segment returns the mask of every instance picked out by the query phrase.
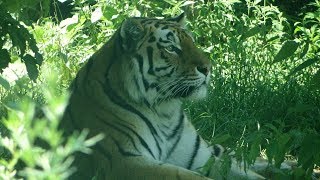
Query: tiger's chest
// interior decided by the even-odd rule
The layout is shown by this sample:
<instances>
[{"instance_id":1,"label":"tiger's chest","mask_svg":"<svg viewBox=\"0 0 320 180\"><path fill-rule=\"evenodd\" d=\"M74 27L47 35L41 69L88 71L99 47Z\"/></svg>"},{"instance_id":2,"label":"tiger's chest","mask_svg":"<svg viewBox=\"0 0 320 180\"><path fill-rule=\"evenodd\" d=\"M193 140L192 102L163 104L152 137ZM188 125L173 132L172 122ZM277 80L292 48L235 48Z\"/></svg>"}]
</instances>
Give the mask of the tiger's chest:
<instances>
[{"instance_id":1,"label":"tiger's chest","mask_svg":"<svg viewBox=\"0 0 320 180\"><path fill-rule=\"evenodd\" d=\"M145 125L140 126L143 133L145 139L148 139L151 148L155 155L155 159L164 161L170 157L178 143L183 133L184 126L186 118L184 112L179 110L175 110L177 111L173 111L160 114L150 114L146 115L150 118L150 124L145 122Z\"/></svg>"},{"instance_id":2,"label":"tiger's chest","mask_svg":"<svg viewBox=\"0 0 320 180\"><path fill-rule=\"evenodd\" d=\"M116 139L118 142L110 141L110 143L119 145L118 150L121 148L133 154L147 156L153 159L164 161L170 158L177 146L183 134L185 134L184 129L186 121L186 116L180 107L176 108L164 109L166 111L144 110L139 110L139 114L128 111L120 113L122 118L109 118L106 115L106 121L113 120L108 123L107 129L104 131L107 133L107 137Z\"/></svg>"}]
</instances>

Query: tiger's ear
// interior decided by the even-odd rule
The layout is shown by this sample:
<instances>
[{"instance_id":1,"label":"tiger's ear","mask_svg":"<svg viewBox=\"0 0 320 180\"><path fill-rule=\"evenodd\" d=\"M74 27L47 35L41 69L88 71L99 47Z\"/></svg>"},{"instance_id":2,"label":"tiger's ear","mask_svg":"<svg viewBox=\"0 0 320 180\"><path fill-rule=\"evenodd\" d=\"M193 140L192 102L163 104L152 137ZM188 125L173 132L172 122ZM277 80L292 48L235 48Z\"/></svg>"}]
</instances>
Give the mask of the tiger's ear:
<instances>
[{"instance_id":1,"label":"tiger's ear","mask_svg":"<svg viewBox=\"0 0 320 180\"><path fill-rule=\"evenodd\" d=\"M122 47L127 51L131 51L136 50L138 41L142 39L145 33L144 27L141 24L137 19L135 19L131 18L126 20L122 23L120 30L120 35L122 39Z\"/></svg>"},{"instance_id":2,"label":"tiger's ear","mask_svg":"<svg viewBox=\"0 0 320 180\"><path fill-rule=\"evenodd\" d=\"M168 21L172 21L176 22L182 26L182 27L186 27L186 16L184 12L179 15L175 17L167 19Z\"/></svg>"}]
</instances>

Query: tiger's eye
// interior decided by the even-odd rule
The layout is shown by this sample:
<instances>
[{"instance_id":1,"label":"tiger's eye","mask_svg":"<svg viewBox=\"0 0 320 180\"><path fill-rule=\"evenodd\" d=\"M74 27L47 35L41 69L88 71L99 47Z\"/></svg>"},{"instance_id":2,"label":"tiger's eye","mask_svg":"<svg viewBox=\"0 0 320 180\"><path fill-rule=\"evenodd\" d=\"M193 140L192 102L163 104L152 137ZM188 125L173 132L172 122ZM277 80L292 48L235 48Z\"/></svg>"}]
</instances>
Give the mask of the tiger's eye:
<instances>
[{"instance_id":1,"label":"tiger's eye","mask_svg":"<svg viewBox=\"0 0 320 180\"><path fill-rule=\"evenodd\" d=\"M171 45L166 47L165 46L165 50L167 50L169 52L174 52L175 46Z\"/></svg>"}]
</instances>

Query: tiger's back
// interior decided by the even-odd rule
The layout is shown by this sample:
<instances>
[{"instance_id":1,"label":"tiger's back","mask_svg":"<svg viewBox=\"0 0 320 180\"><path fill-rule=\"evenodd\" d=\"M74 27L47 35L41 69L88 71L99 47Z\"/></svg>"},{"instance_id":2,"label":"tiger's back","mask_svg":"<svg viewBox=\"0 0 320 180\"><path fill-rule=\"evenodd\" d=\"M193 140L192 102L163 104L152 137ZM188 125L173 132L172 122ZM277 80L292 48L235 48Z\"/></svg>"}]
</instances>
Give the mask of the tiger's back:
<instances>
[{"instance_id":1,"label":"tiger's back","mask_svg":"<svg viewBox=\"0 0 320 180\"><path fill-rule=\"evenodd\" d=\"M189 33L184 27L184 14L173 19L130 18L123 22L121 26L107 43L89 59L87 63L79 72L73 83L72 93L63 120L62 125L66 132L70 133L75 130L89 129L92 136L104 132L105 138L94 147L92 155L77 155L75 164L78 170L73 179L88 179L98 173L100 179L208 179L195 172L203 166L212 155L218 158L222 152L220 146L209 146L198 134L188 119L181 106L181 100L192 98L197 99L205 97L210 77L211 66L210 62L202 52L195 46L192 38ZM205 175L221 178L221 174L214 172L214 168ZM250 172L253 179L262 177ZM229 176L242 176L235 172ZM241 175L246 179L249 175Z\"/></svg>"}]
</instances>

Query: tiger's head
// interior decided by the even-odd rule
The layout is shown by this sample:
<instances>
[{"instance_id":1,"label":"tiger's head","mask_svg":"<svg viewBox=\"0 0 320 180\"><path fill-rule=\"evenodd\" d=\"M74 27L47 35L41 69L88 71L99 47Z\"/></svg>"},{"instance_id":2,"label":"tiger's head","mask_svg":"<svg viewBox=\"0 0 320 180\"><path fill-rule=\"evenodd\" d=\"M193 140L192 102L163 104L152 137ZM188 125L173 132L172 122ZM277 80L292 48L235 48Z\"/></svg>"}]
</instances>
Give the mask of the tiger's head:
<instances>
[{"instance_id":1,"label":"tiger's head","mask_svg":"<svg viewBox=\"0 0 320 180\"><path fill-rule=\"evenodd\" d=\"M179 16L174 18L166 19L134 18L130 18L124 21L119 29L120 39L120 45L123 50L123 54L126 58L125 65L120 68L119 73L126 72L125 81L123 81L123 88L131 98L138 102L142 101L151 104L156 104L165 101L169 101L174 99L189 98L201 98L205 96L207 92L207 86L210 78L211 64L209 60L199 48L197 48L191 35L185 28L185 14Z\"/></svg>"}]
</instances>

